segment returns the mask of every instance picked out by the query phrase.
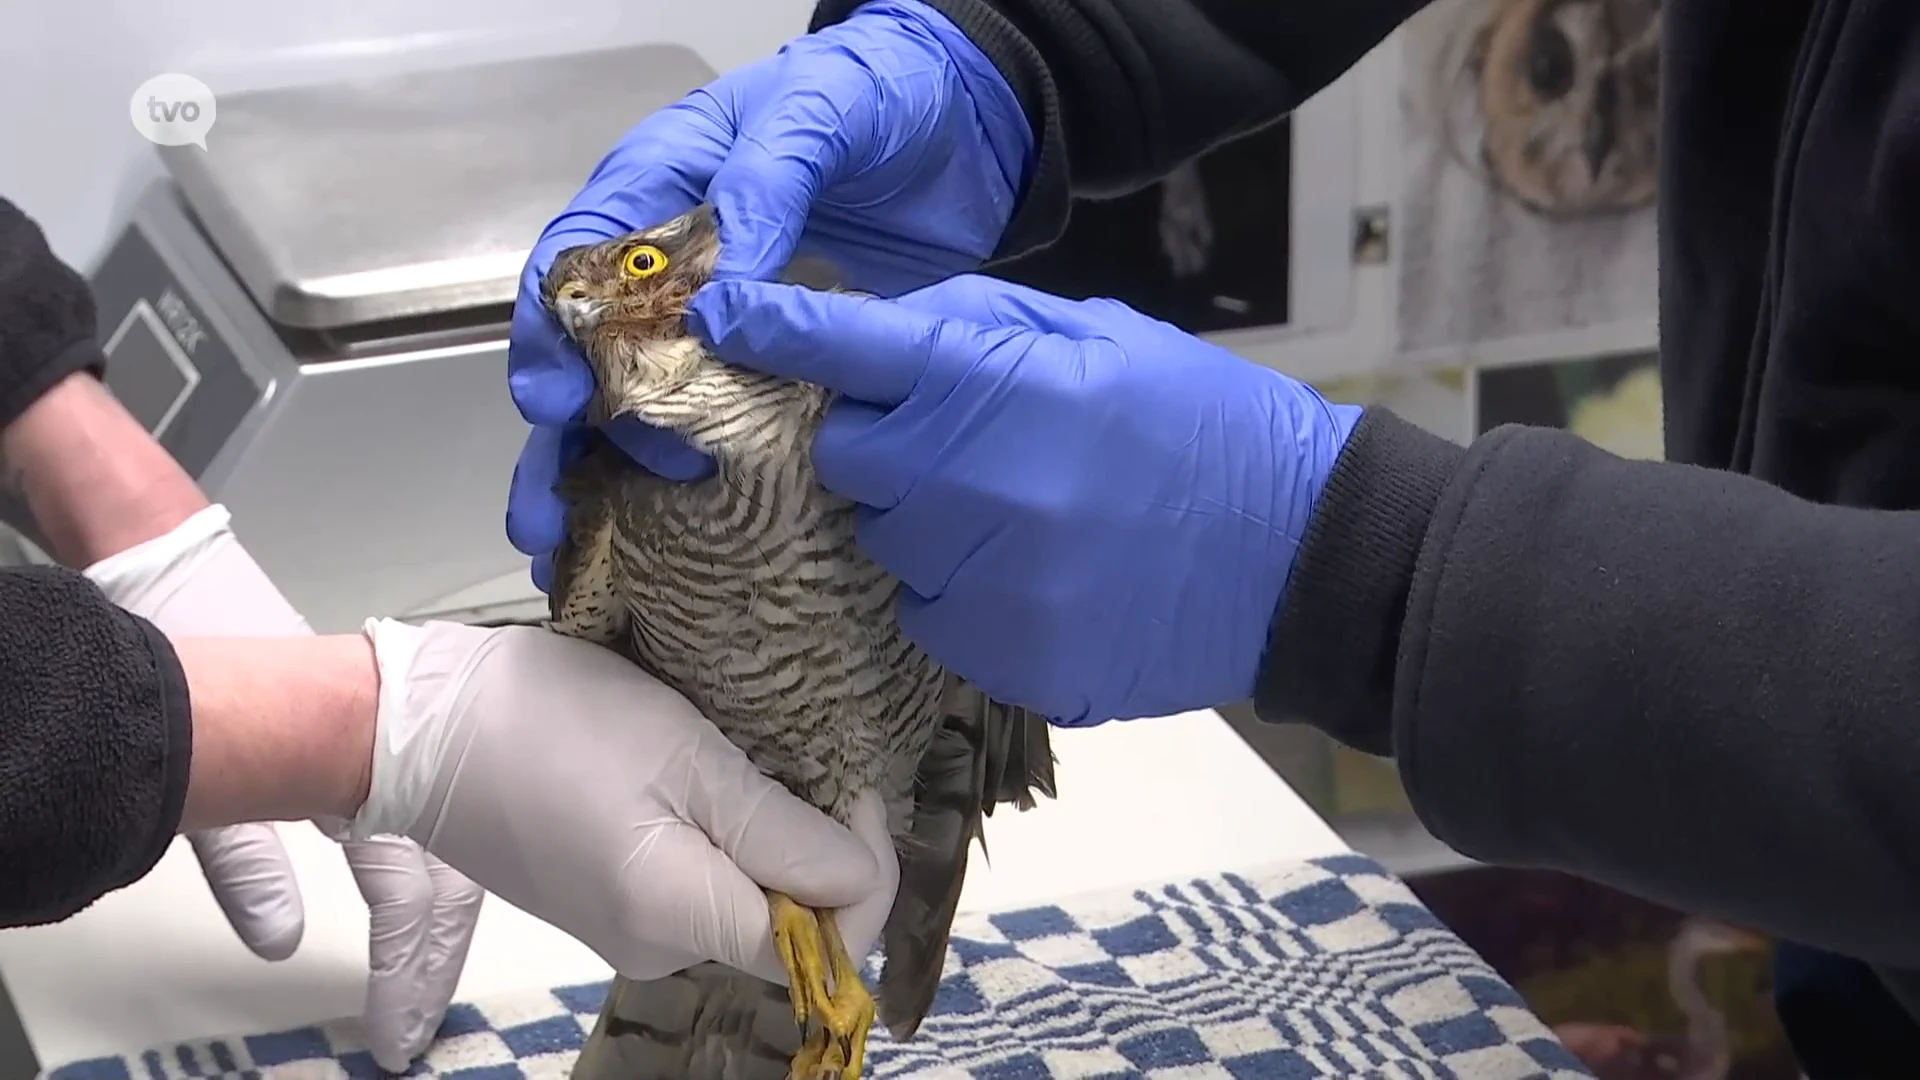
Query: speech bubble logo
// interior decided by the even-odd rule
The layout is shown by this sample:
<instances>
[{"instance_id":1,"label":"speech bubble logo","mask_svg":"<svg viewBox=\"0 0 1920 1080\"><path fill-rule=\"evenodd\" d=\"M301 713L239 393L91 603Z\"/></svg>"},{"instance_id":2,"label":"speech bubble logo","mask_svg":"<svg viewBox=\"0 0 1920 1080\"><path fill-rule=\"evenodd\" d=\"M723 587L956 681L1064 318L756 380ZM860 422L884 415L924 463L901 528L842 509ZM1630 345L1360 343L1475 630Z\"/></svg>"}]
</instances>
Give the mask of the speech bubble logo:
<instances>
[{"instance_id":1,"label":"speech bubble logo","mask_svg":"<svg viewBox=\"0 0 1920 1080\"><path fill-rule=\"evenodd\" d=\"M215 123L217 108L214 94L208 86L192 76L176 73L166 73L149 78L134 91L129 104L129 114L135 129L149 141L162 146L196 145L205 152L207 134Z\"/></svg>"}]
</instances>

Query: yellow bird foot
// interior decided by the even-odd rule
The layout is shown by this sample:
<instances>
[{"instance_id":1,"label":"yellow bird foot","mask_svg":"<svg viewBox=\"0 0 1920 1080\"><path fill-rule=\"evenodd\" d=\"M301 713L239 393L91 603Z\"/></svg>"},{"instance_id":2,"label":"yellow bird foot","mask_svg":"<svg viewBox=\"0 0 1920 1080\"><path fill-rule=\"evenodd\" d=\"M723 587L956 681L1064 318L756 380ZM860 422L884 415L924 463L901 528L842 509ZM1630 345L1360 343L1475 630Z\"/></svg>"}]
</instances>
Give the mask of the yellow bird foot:
<instances>
[{"instance_id":1,"label":"yellow bird foot","mask_svg":"<svg viewBox=\"0 0 1920 1080\"><path fill-rule=\"evenodd\" d=\"M816 912L775 891L768 894L775 947L789 975L789 992L795 1018L803 1033L803 1043L791 1062L789 1080L861 1080L867 1039L876 1017L876 1006L841 936L832 912Z\"/></svg>"}]
</instances>

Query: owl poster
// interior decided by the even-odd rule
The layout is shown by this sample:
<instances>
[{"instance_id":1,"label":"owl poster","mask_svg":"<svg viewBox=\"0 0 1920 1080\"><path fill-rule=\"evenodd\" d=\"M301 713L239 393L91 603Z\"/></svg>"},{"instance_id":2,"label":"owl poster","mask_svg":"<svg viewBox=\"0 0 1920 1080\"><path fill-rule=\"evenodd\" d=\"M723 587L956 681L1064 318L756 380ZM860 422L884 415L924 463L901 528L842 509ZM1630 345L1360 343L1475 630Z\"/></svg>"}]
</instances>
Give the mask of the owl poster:
<instances>
[{"instance_id":1,"label":"owl poster","mask_svg":"<svg viewBox=\"0 0 1920 1080\"><path fill-rule=\"evenodd\" d=\"M1423 362L1563 356L1569 331L1589 349L1597 340L1648 348L1655 315L1657 270L1655 219L1661 25L1660 0L1439 0L1403 29L1401 188L1396 230L1399 252L1398 317L1401 352ZM1618 327L1626 341L1592 336Z\"/></svg>"}]
</instances>

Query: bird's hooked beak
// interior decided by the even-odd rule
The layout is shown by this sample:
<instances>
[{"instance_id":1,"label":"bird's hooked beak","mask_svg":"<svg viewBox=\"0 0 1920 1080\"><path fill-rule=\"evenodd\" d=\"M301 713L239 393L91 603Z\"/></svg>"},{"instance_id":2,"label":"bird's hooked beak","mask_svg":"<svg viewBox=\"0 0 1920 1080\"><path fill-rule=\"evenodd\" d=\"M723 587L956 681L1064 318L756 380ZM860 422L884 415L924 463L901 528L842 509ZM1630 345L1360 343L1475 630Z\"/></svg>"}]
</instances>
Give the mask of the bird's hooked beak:
<instances>
[{"instance_id":1,"label":"bird's hooked beak","mask_svg":"<svg viewBox=\"0 0 1920 1080\"><path fill-rule=\"evenodd\" d=\"M583 288L577 284L569 283L560 289L552 306L556 318L567 335L577 344L583 343L584 337L593 330L609 305L604 301L590 297Z\"/></svg>"}]
</instances>

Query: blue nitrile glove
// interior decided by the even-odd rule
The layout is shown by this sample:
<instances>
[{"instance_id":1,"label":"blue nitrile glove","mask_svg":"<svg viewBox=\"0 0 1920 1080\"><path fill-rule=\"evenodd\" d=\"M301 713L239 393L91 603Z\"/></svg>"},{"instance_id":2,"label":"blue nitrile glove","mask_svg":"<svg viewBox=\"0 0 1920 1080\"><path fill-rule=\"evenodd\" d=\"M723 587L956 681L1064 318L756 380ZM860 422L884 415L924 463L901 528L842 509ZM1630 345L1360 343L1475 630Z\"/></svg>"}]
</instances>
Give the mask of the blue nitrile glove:
<instances>
[{"instance_id":1,"label":"blue nitrile glove","mask_svg":"<svg viewBox=\"0 0 1920 1080\"><path fill-rule=\"evenodd\" d=\"M1017 98L985 55L944 17L917 0L877 0L844 22L798 39L767 60L729 74L637 126L599 165L584 190L544 232L528 260L514 314L509 351L509 384L521 413L534 427L515 470L507 513L508 536L520 551L535 557L535 580L543 590L550 584L551 554L564 532L564 507L552 490L561 468L583 445L577 425L593 388L591 372L536 297L538 282L559 252L667 221L707 199L717 207L723 250L715 276L770 279L801 249L832 261L851 288L889 296L980 265L994 250L1009 220L1033 154L1031 133ZM610 426L609 434L642 464L672 479L691 479L711 469L711 463L673 436L631 421Z\"/></svg>"},{"instance_id":2,"label":"blue nitrile glove","mask_svg":"<svg viewBox=\"0 0 1920 1080\"><path fill-rule=\"evenodd\" d=\"M984 277L964 275L894 300L869 299L739 280L710 284L694 298L688 321L728 362L825 386L843 395L829 411L812 449L821 484L863 505L857 536L866 551L907 585L898 608L902 627L931 654L993 696L1075 726L1210 707L1251 697L1275 612L1313 506L1361 409L1330 404L1308 387L1109 300L1072 302Z\"/></svg>"}]
</instances>

